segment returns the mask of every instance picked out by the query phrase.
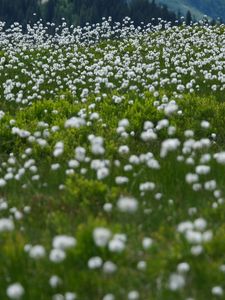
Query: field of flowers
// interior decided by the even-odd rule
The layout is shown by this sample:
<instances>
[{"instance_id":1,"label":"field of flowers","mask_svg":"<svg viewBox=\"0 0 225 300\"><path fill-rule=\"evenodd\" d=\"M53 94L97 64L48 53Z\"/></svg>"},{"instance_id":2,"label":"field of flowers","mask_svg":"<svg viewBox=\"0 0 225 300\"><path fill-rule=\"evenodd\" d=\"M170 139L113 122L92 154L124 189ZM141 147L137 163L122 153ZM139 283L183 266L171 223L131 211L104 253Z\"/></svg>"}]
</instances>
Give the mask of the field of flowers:
<instances>
[{"instance_id":1,"label":"field of flowers","mask_svg":"<svg viewBox=\"0 0 225 300\"><path fill-rule=\"evenodd\" d=\"M94 26L87 24L84 28L62 25L56 28L51 24L45 26L40 22L29 27L25 34L18 23L7 29L0 22L0 299L55 300L180 300L225 299L225 75L225 26L198 25L173 27L163 22L156 26L135 27L127 17L122 24L113 24L108 19Z\"/></svg>"}]
</instances>

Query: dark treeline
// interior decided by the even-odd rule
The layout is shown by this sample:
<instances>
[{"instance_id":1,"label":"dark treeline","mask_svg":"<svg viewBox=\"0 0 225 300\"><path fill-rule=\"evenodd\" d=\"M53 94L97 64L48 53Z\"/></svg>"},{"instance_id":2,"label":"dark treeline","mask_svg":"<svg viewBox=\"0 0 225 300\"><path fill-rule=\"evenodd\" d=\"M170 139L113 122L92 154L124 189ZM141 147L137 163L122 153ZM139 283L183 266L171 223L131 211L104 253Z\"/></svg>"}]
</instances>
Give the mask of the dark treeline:
<instances>
[{"instance_id":1,"label":"dark treeline","mask_svg":"<svg viewBox=\"0 0 225 300\"><path fill-rule=\"evenodd\" d=\"M159 18L169 21L173 24L177 18L175 13L168 10L166 6L157 5L154 0L149 1L147 0L47 0L0 0L0 20L6 22L8 26L14 22L18 22L23 25L25 25L29 22L35 21L41 18L45 22L51 22L58 24L62 22L62 18L64 18L68 24L80 25L83 26L86 22L93 23L97 23L101 21L103 17L112 17L113 21L122 21L123 18L127 16L131 17L135 24L140 24L141 22L148 23L152 21L152 18L158 19Z\"/></svg>"}]
</instances>

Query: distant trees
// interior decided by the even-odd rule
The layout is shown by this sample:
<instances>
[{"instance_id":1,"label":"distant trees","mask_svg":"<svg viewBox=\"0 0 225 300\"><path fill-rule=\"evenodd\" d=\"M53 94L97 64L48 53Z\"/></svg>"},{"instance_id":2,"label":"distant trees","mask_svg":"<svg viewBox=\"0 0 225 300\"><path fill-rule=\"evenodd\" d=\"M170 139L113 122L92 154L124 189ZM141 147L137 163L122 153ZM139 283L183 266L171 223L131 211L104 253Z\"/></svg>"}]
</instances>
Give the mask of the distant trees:
<instances>
[{"instance_id":1,"label":"distant trees","mask_svg":"<svg viewBox=\"0 0 225 300\"><path fill-rule=\"evenodd\" d=\"M186 25L190 25L192 22L192 16L190 11L188 10L187 14L186 15Z\"/></svg>"},{"instance_id":2,"label":"distant trees","mask_svg":"<svg viewBox=\"0 0 225 300\"><path fill-rule=\"evenodd\" d=\"M0 0L0 20L3 21L7 21L8 23L12 23L16 21L21 23L22 24L26 24L29 20L33 19L33 13L40 15L40 6L38 2L38 0Z\"/></svg>"},{"instance_id":3,"label":"distant trees","mask_svg":"<svg viewBox=\"0 0 225 300\"><path fill-rule=\"evenodd\" d=\"M35 19L40 18L47 22L61 23L61 19L63 16L69 24L83 25L87 22L94 23L100 22L102 18L111 16L114 21L121 21L126 16L130 16L135 23L139 24L142 22L147 23L151 22L152 18L160 18L168 21L175 22L176 18L176 14L169 11L165 5L157 5L154 0L151 1L147 0L99 0L0 0L0 21L6 21L8 25L16 21L17 21L24 25L29 21L33 21L34 19L33 13L37 13Z\"/></svg>"}]
</instances>

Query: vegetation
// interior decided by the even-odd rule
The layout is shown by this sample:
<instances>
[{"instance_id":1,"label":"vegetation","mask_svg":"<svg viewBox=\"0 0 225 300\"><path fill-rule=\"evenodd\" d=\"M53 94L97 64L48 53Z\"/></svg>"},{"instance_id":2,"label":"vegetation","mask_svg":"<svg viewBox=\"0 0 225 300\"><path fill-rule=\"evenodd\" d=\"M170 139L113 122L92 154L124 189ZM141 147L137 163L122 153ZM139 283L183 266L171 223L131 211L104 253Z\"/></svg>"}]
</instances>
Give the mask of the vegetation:
<instances>
[{"instance_id":1,"label":"vegetation","mask_svg":"<svg viewBox=\"0 0 225 300\"><path fill-rule=\"evenodd\" d=\"M224 21L225 19L225 4L224 0L169 0L171 1L165 0L156 0L156 3L164 3L168 5L169 9L175 11L179 10L184 16L186 14L189 9L195 19L202 19L203 16L206 15L216 20L218 18L219 18Z\"/></svg>"},{"instance_id":2,"label":"vegetation","mask_svg":"<svg viewBox=\"0 0 225 300\"><path fill-rule=\"evenodd\" d=\"M128 17L122 24L112 24L108 19L94 26L68 27L65 23L56 28L53 36L40 22L28 27L25 34L17 24L7 30L0 22L0 249L0 299L67 300L80 299L84 300L187 299L224 299L225 247L224 236L225 226L224 185L225 151L224 54L225 27L201 25L173 27L163 21L155 26L150 24L144 28L134 26Z\"/></svg>"},{"instance_id":3,"label":"vegetation","mask_svg":"<svg viewBox=\"0 0 225 300\"><path fill-rule=\"evenodd\" d=\"M94 23L101 22L103 17L112 17L114 21L122 21L125 16L130 16L134 22L139 24L141 22L149 23L152 18L161 18L174 23L176 19L176 14L167 10L166 5L161 6L155 4L155 1L150 2L147 0L133 0L129 1L123 0L111 0L107 1L101 0L50 0L45 1L35 0L30 1L24 0L0 0L0 20L6 22L8 26L14 22L18 22L25 26L30 21L35 21L41 18L46 22L53 22L59 25L64 17L68 24L82 25L83 26L87 22Z\"/></svg>"}]
</instances>

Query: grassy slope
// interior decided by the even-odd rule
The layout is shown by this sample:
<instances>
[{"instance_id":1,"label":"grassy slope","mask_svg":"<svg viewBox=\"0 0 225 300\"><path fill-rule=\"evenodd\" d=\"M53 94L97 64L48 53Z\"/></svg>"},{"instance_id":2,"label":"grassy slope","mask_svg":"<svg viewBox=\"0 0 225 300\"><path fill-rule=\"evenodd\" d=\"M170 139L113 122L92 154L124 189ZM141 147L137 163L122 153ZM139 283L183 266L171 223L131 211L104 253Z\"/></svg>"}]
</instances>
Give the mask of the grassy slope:
<instances>
[{"instance_id":1,"label":"grassy slope","mask_svg":"<svg viewBox=\"0 0 225 300\"><path fill-rule=\"evenodd\" d=\"M99 113L101 121L93 121L91 126L77 129L64 129L64 122L85 107L88 116L90 110L89 105L94 103L97 95L89 94L86 103L76 102L77 98L66 92L63 100L58 94L53 98L34 102L21 110L13 103L4 102L5 117L1 121L1 161L4 161L9 153L13 153L17 158L18 167L22 165L26 159L21 156L30 144L25 140L11 134L9 120L14 119L18 127L34 132L38 130L37 124L40 120L48 123L49 128L56 124L61 130L51 134L46 149L34 144L32 156L36 161L41 179L36 182L30 180L31 175L27 174L21 181L12 180L1 192L1 196L6 198L10 208L15 207L21 212L27 204L32 211L16 222L16 229L11 233L1 233L0 238L1 247L0 264L0 299L6 299L5 292L7 285L11 282L21 281L26 291L24 299L41 300L50 299L53 294L75 291L81 300L102 299L103 295L110 292L115 293L117 299L127 299L127 291L138 290L140 294L140 299L184 299L191 297L201 300L212 299L211 288L216 285L224 286L224 274L217 269L225 262L224 222L225 208L223 204L217 209L212 209L212 205L215 200L212 192L203 190L196 192L184 180L186 173L194 171L195 165L200 163L203 153L213 153L224 148L225 107L220 91L211 96L210 89L204 88L204 82L199 82L202 92L192 94L184 93L183 99L177 101L183 112L183 116L174 115L169 118L169 123L177 128L175 136L183 142L185 129L194 129L196 140L208 137L214 132L218 133L217 142L209 149L201 149L194 154L194 166L177 161L177 155L182 155L181 149L162 160L159 155L161 142L168 136L165 128L158 133L158 140L146 143L140 140L144 120L151 120L155 124L164 118L164 114L156 109L152 103L156 100L149 92L143 91L139 94L128 90L124 92L124 100L119 106L111 101L117 91L107 91L107 97L96 103L95 111ZM90 170L89 163L82 163L80 168L72 176L65 176L68 160L74 157L74 148L81 145L86 148L89 156L93 158L87 137L90 133L103 137L106 151L104 157L112 161L118 158L121 162L121 167L111 167L110 176L101 181L97 180L94 171ZM56 264L50 263L47 257L37 261L31 259L23 249L25 244L42 244L50 252L52 239L56 234L65 234L76 236L78 246L67 251L67 259L62 263ZM198 216L207 219L208 227L214 234L213 240L205 244L203 253L196 257L190 254L190 246L182 236L175 231L179 223L186 220L195 220ZM121 253L112 253L106 248L99 248L93 243L92 232L97 225L107 227L114 233L125 233L128 239L125 251ZM130 154L139 154L151 151L159 161L161 166L161 170L153 170L142 164L134 166L131 172L124 171L123 167L129 163L129 155L118 156L118 147L126 143L130 149ZM187 277L185 288L174 293L168 289L168 279L170 274L176 272L176 266L184 261L189 263L191 270ZM101 270L87 270L87 260L93 256L101 256L104 261L111 260L117 264L118 270L114 275L104 275ZM123 214L116 209L116 203L120 195L132 195L139 200L139 208L135 215ZM201 177L200 184L215 178L220 190L224 193L224 166L220 166L213 160L208 163L212 169L211 173ZM126 117L130 122L127 132L135 131L135 136L125 140L116 134L117 122ZM52 157L52 149L57 141L64 141L65 147L64 156L57 158ZM154 181L157 189L140 196L139 184L148 181ZM49 277L56 273L62 280L62 284L54 290L48 285ZM154 241L153 247L147 250L143 250L141 243L144 236L150 236ZM118 175L128 176L130 183L120 186L116 185L114 179ZM113 203L114 208L111 213L106 213L102 208L105 202ZM136 265L141 260L148 262L146 271L137 270ZM208 120L211 124L210 130L201 129L200 120ZM56 172L50 171L50 164L60 162L61 168ZM29 56L32 61L40 60L41 50ZM91 51L98 60L102 55L92 47ZM160 94L172 95L172 91L161 89ZM80 174L81 166L88 169L87 174ZM155 199L155 193L162 193L161 201ZM115 43L119 56L124 51ZM195 207L197 214L190 215L190 210ZM132 54L132 46L128 45L126 51ZM0 212L2 216L8 216L8 210ZM66 185L64 190L57 189L60 184ZM100 48L105 50L108 43L103 43ZM130 98L134 101L133 105L129 104ZM58 111L57 115L52 114L54 110ZM20 188L25 183L24 190Z\"/></svg>"}]
</instances>

